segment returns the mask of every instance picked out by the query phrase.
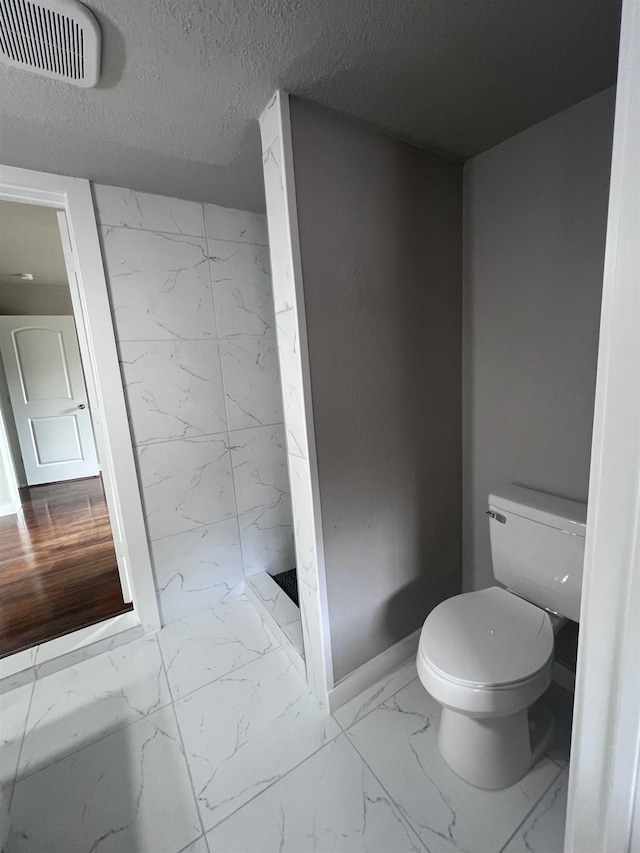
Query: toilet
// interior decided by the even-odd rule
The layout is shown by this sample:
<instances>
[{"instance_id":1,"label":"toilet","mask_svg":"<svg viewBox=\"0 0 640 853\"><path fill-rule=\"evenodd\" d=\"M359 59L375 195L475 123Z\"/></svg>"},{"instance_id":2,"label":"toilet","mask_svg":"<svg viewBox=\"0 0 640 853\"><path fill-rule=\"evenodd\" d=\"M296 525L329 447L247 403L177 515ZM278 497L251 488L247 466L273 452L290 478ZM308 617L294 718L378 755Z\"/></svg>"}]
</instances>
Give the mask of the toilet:
<instances>
[{"instance_id":1,"label":"toilet","mask_svg":"<svg viewBox=\"0 0 640 853\"><path fill-rule=\"evenodd\" d=\"M484 590L457 595L441 603L429 614L421 631L416 666L423 686L442 707L438 736L439 751L454 773L471 784L484 789L501 789L517 783L542 756L553 736L553 717L541 697L551 682L555 633L568 620L579 621L587 505L511 484L493 492L489 497L490 540L494 576L505 588L494 586Z\"/></svg>"}]
</instances>

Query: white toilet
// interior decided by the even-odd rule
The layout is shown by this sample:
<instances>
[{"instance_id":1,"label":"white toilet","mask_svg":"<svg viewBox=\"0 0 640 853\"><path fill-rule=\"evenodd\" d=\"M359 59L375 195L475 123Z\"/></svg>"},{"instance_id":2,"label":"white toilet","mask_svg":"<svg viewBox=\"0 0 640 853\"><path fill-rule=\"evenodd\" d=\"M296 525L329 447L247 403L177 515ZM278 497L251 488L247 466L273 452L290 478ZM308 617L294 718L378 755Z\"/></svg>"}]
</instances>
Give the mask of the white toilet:
<instances>
[{"instance_id":1,"label":"white toilet","mask_svg":"<svg viewBox=\"0 0 640 853\"><path fill-rule=\"evenodd\" d=\"M550 685L555 633L568 619L579 621L587 505L510 484L489 496L490 535L494 577L508 588L496 587L455 596L437 606L426 619L421 634L417 658L418 673L423 686L443 706L438 735L440 753L457 775L477 787L496 790L518 782L543 754L553 735L553 719L545 704L537 701Z\"/></svg>"}]
</instances>

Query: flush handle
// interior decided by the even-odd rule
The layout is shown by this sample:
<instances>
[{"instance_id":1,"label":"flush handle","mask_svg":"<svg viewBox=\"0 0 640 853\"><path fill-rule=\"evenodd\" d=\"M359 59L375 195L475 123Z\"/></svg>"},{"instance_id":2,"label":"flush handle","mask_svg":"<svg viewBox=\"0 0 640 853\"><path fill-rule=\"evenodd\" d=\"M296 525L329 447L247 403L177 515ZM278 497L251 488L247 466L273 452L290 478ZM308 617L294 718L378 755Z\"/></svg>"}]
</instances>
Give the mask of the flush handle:
<instances>
[{"instance_id":1,"label":"flush handle","mask_svg":"<svg viewBox=\"0 0 640 853\"><path fill-rule=\"evenodd\" d=\"M490 510L485 513L490 516L490 518L499 522L502 524L506 524L506 516L503 515Z\"/></svg>"}]
</instances>

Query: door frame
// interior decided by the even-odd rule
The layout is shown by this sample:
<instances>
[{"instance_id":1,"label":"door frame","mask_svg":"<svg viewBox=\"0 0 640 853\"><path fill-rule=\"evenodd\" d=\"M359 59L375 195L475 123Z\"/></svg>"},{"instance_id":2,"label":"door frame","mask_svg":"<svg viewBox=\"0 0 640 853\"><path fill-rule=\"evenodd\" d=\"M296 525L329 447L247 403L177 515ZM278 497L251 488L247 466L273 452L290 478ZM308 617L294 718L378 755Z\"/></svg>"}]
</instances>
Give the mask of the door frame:
<instances>
[{"instance_id":1,"label":"door frame","mask_svg":"<svg viewBox=\"0 0 640 853\"><path fill-rule=\"evenodd\" d=\"M137 618L146 634L160 629L160 619L124 394L90 181L0 165L0 199L64 210L69 240L61 233L82 363L84 370L97 448L125 599L132 600Z\"/></svg>"},{"instance_id":2,"label":"door frame","mask_svg":"<svg viewBox=\"0 0 640 853\"><path fill-rule=\"evenodd\" d=\"M9 495L9 501L4 504L0 504L0 516L15 514L20 511L21 505L19 494L19 487L12 453L5 422L5 414L2 405L0 405L0 461L2 461L5 473Z\"/></svg>"},{"instance_id":3,"label":"door frame","mask_svg":"<svg viewBox=\"0 0 640 853\"><path fill-rule=\"evenodd\" d=\"M640 505L640 217L640 0L624 0L623 5L604 272L582 600L565 843L565 853L640 852L640 801L638 797L640 745Z\"/></svg>"}]
</instances>

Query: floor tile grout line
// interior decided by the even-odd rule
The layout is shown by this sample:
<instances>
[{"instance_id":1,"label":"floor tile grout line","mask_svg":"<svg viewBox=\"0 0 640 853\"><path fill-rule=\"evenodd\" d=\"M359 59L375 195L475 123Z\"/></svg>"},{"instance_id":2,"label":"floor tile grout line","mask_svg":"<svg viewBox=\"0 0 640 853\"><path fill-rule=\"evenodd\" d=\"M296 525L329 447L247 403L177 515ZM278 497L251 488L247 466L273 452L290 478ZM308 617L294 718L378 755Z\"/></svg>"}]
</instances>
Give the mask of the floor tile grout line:
<instances>
[{"instance_id":1,"label":"floor tile grout line","mask_svg":"<svg viewBox=\"0 0 640 853\"><path fill-rule=\"evenodd\" d=\"M163 653L159 640L157 640L158 647L162 666L169 689L170 695L172 696L171 707L179 737L191 788L193 799L201 830L202 837L205 831L199 806L193 778L182 731L171 689ZM192 843L198 839L193 839Z\"/></svg>"},{"instance_id":2,"label":"floor tile grout line","mask_svg":"<svg viewBox=\"0 0 640 853\"><path fill-rule=\"evenodd\" d=\"M177 853L188 853L193 844L194 844L202 838L205 844L206 851L210 851L207 844L205 834L202 834L199 836L191 842L190 842L185 846L181 848Z\"/></svg>"},{"instance_id":3,"label":"floor tile grout line","mask_svg":"<svg viewBox=\"0 0 640 853\"><path fill-rule=\"evenodd\" d=\"M417 674L402 686L372 707L364 714L356 718L348 726L344 727L336 715L335 717L336 712L359 697L357 696L335 709L332 713L339 724L345 733L359 723L385 703L393 698L402 690L409 687L415 681L420 680ZM565 759L555 759L545 752L543 757L547 758L558 767L562 770L568 771L568 764L563 764L559 763ZM397 666L388 677L390 679L393 674L398 672L412 660L411 656L405 661ZM370 690L374 688L375 684L366 689Z\"/></svg>"},{"instance_id":4,"label":"floor tile grout line","mask_svg":"<svg viewBox=\"0 0 640 853\"><path fill-rule=\"evenodd\" d=\"M381 781L371 768L353 740L349 735L349 731L372 713L394 697L402 690L419 678L415 678L372 708L365 714L353 722L347 727L343 727L338 718L334 716L339 725L351 744L361 757L363 761L370 771L381 785L403 817L406 822L409 822L409 818L405 817L405 813L391 796ZM559 772L555 775L550 783L545 789L507 840L505 844L500 848L499 853L503 853L508 845L513 839L519 830L535 811L553 786L557 781L563 772L568 772L568 768L561 768L555 761L545 754L546 758L557 767ZM417 832L411 824L412 829L417 835ZM420 839L422 844L426 847L426 844Z\"/></svg>"},{"instance_id":5,"label":"floor tile grout line","mask_svg":"<svg viewBox=\"0 0 640 853\"><path fill-rule=\"evenodd\" d=\"M326 741L319 747L300 761L296 765L285 772L261 791L256 794L208 830L204 830L204 822L202 822L205 841L207 844L206 835L233 815L254 799L277 783L291 772L326 746L334 741L344 733L341 726L332 714L328 712L327 716L333 719L337 724L339 731L331 738ZM174 711L177 720L178 718L175 703L195 693L204 687L206 687L218 680L225 677L233 672L237 672L247 666L257 661L263 659L274 652L280 651L286 654L279 644L272 649L237 668L231 670L225 675L221 675L206 684L191 691L178 699L173 700ZM171 695L173 696L171 689L168 672L165 665L165 671ZM191 777L191 771L187 754L185 748L185 755L189 769L190 779ZM306 681L302 679L306 688L311 692ZM201 817L199 807L196 800L199 816ZM164 666L164 657L161 652L162 661ZM178 722L178 726L182 739L182 733Z\"/></svg>"},{"instance_id":6,"label":"floor tile grout line","mask_svg":"<svg viewBox=\"0 0 640 853\"><path fill-rule=\"evenodd\" d=\"M107 643L122 638L130 632L136 632L143 627L139 623L111 635L72 649L35 665L34 682L39 682L59 672L76 666L87 661L127 645L145 636L144 632L140 635L129 639L101 651L94 651L94 647L102 643ZM61 665L41 675L42 669L55 663ZM68 657L72 660L66 663L61 662ZM73 655L79 655L78 659L73 660Z\"/></svg>"},{"instance_id":7,"label":"floor tile grout line","mask_svg":"<svg viewBox=\"0 0 640 853\"><path fill-rule=\"evenodd\" d=\"M394 692L369 709L366 713L358 717L346 727L342 727L345 733L354 726L358 724L372 713L377 710L388 701L392 699L402 690L409 687L415 681L419 680L417 675ZM402 664L397 668L398 670L407 663ZM339 711L342 706L335 711ZM345 706L349 703L344 703Z\"/></svg>"},{"instance_id":8,"label":"floor tile grout line","mask_svg":"<svg viewBox=\"0 0 640 853\"><path fill-rule=\"evenodd\" d=\"M346 738L348 742L355 751L369 771L379 784L402 819L402 820L409 828L418 841L420 846L428 853L432 853L413 825L406 813L391 795L387 788L382 782L377 774L373 770L361 752L348 734L344 732Z\"/></svg>"},{"instance_id":9,"label":"floor tile grout line","mask_svg":"<svg viewBox=\"0 0 640 853\"><path fill-rule=\"evenodd\" d=\"M211 681L177 698L174 697L157 634L155 634L156 641L167 683L170 697L169 701L156 707L134 719L123 722L65 754L44 765L35 767L29 772L18 778L19 763L16 767L12 789L12 799L15 785L79 752L83 749L101 741L116 732L121 731L150 716L158 711L163 710L189 696L220 679L226 678L231 674L256 661L264 658L276 651L282 651L279 645L239 667L221 674ZM25 733L21 742L19 758L22 753L22 748L26 734L26 720L25 722ZM33 699L33 690L32 692L29 710ZM35 681L31 683L35 686Z\"/></svg>"},{"instance_id":10,"label":"floor tile grout line","mask_svg":"<svg viewBox=\"0 0 640 853\"><path fill-rule=\"evenodd\" d=\"M244 803L240 805L209 829L205 831L205 836L220 826L252 802L281 781L287 776L307 761L316 755L323 749L333 743L345 733L341 731L327 740L319 747L310 753L276 779L268 784L265 788L255 794L248 800ZM333 716L330 713L326 716Z\"/></svg>"},{"instance_id":11,"label":"floor tile grout line","mask_svg":"<svg viewBox=\"0 0 640 853\"><path fill-rule=\"evenodd\" d=\"M229 670L217 676L213 679L198 687L178 697L172 699L173 702L180 702L190 696L218 681L227 678L234 673L238 672L245 667L265 658L277 651L283 651L279 645L278 646L267 651L248 662L243 664L239 667Z\"/></svg>"},{"instance_id":12,"label":"floor tile grout line","mask_svg":"<svg viewBox=\"0 0 640 853\"><path fill-rule=\"evenodd\" d=\"M406 687L412 684L415 678L403 685L345 728L332 713L325 715L335 720L338 729L337 733L262 790L256 794L208 830L205 830L205 825L199 808L189 761L172 692L164 656L159 639L159 634L154 634L153 640L158 652L161 666L169 689L170 701L165 704L161 704L137 718L106 732L94 740L84 744L76 750L33 772L38 772L103 739L116 731L121 730L171 705L179 735L181 747L187 766L188 774L202 832L191 844L203 837L205 845L208 845L206 835L259 796L314 756L325 747L335 742L342 734L346 735L347 741L356 752L386 795L404 824L411 830L411 837L416 836L421 848L430 850L414 828L410 818L390 794L385 786L369 764L349 735L349 731L369 715L389 701ZM567 773L567 768L558 766L554 760L546 756L549 761L557 768L557 772L541 794L535 801L522 820L500 849L503 853L523 826L536 812L553 787L557 784L563 773ZM36 682L32 680L28 705L16 768L10 795L9 808L11 807L17 782L17 774L34 697ZM218 680L222 679L267 656L282 649L277 644L275 647L240 666L216 677L210 681L179 698L182 699ZM28 778L31 774L27 774L24 779Z\"/></svg>"},{"instance_id":13,"label":"floor tile grout line","mask_svg":"<svg viewBox=\"0 0 640 853\"><path fill-rule=\"evenodd\" d=\"M209 681L189 691L182 695L175 697L172 691L168 675L169 687L173 702L179 702L204 688L209 686L219 680L224 679L233 673L237 672L245 667L265 658L273 653L277 651L283 651L278 643L278 645L258 655L254 658L238 667L229 670L216 676ZM278 639L274 637L276 644Z\"/></svg>"},{"instance_id":14,"label":"floor tile grout line","mask_svg":"<svg viewBox=\"0 0 640 853\"><path fill-rule=\"evenodd\" d=\"M171 704L183 754L186 762L191 787L200 824L201 832L188 846L203 838L205 844L208 848L207 832L211 832L255 799L282 780L292 772L323 749L335 743L342 734L346 735L347 741L356 752L389 799L390 803L405 825L411 830L411 837L416 836L420 849L430 850L414 828L409 815L395 800L359 750L349 734L350 730L371 714L392 700L397 694L417 680L415 677L372 707L347 727L343 726L334 714L327 713L325 717L330 717L336 722L338 731L333 737L329 738L320 746L228 815L221 821L209 830L205 830L205 825L199 808L189 761L178 717L174 699L159 638L160 632L149 637L158 649L159 658L171 698L166 704L160 704L137 718L106 732L95 740L86 743L73 752L63 756L50 764L36 770L44 769L107 737L117 731L125 729L129 726L161 710L166 709ZM522 820L500 849L503 853L528 821L538 812L544 800L558 783L563 774L568 772L568 768L559 766L555 760L546 755L547 760L558 769L551 781L535 801ZM29 719L34 699L37 681L30 682L31 688L17 763L10 794L9 809L12 805L17 781L17 774L26 736ZM276 639L276 646L238 667L218 676L205 684L180 697L181 699L219 680L224 679L276 651L282 650ZM408 661L396 668L398 672ZM34 774L26 774L25 779ZM105 650L108 654L111 650Z\"/></svg>"},{"instance_id":15,"label":"floor tile grout line","mask_svg":"<svg viewBox=\"0 0 640 853\"><path fill-rule=\"evenodd\" d=\"M540 797L536 800L534 804L504 844L500 849L499 853L503 853L522 827L526 823L536 810L560 777L563 771L562 769L558 769L558 773L553 778L549 785L544 790ZM550 758L551 763L556 764Z\"/></svg>"},{"instance_id":16,"label":"floor tile grout line","mask_svg":"<svg viewBox=\"0 0 640 853\"><path fill-rule=\"evenodd\" d=\"M204 821L203 826L205 841L208 833L211 832L267 790L275 785L313 756L315 755L326 746L336 741L341 735L345 736L347 740L353 747L360 756L360 754L357 749L348 736L346 731L337 719L332 713L327 713L327 716L334 720L339 730L335 735L295 765L280 776L275 780L244 803L240 805L212 827L208 829L204 830ZM283 651L279 643L275 648L237 668L231 670L225 675L218 676L210 682L187 693L177 699L173 699L174 710L177 719L177 712L175 708L175 702L181 700L203 688L225 677L233 672L237 672L258 660L263 659L274 652L279 651ZM361 758L374 777L382 787L397 812L400 816L404 824L409 825L410 831L417 839L421 847L428 853L431 853L422 840L417 834L413 826L409 824L408 820L398 805L378 778L373 772L365 760ZM185 748L185 754L191 778L191 771L187 754ZM408 685L404 685L395 692L398 692ZM395 693L386 698L388 699L395 695ZM165 668L168 682L169 676ZM200 810L198 805L198 811L200 816ZM375 709L373 707L369 713ZM180 728L179 721L177 726ZM164 655L162 658L164 664ZM173 697L173 690L171 694ZM180 731L182 737L181 728Z\"/></svg>"},{"instance_id":17,"label":"floor tile grout line","mask_svg":"<svg viewBox=\"0 0 640 853\"><path fill-rule=\"evenodd\" d=\"M173 701L169 683L167 677L167 684L169 691L169 701L154 707L150 710L133 719L123 722L115 727L104 732L97 737L78 746L69 752L62 755L50 762L41 766L37 766L31 771L25 774L19 780L17 777L18 766L16 773L16 779L14 785L22 782L34 775L76 754L85 748L101 741L115 733L124 730L157 712L168 708ZM157 633L138 638L142 640L147 636L155 638L162 664L162 658L157 639ZM86 660L94 660L101 655L99 655ZM166 678L166 672L163 664L163 669ZM21 744L20 756L22 752L22 746ZM80 664L86 662L80 660ZM108 655L108 651L103 653ZM60 673L65 670L59 670Z\"/></svg>"},{"instance_id":18,"label":"floor tile grout line","mask_svg":"<svg viewBox=\"0 0 640 853\"><path fill-rule=\"evenodd\" d=\"M17 784L46 769L78 753L83 749L103 740L116 732L124 730L157 712L165 709L186 697L209 685L219 679L224 678L250 664L269 655L273 652L281 650L279 645L237 668L220 675L211 681L185 694L177 699L174 699L170 681L167 672L158 637L159 632L151 635L144 635L153 637L157 646L162 666L167 682L169 693L169 701L156 707L134 719L124 722L104 732L97 737L84 743L67 753L42 766L37 766L31 771L18 778L19 764L17 765L13 783L11 801L13 797L13 791ZM22 749L26 735L26 727L33 697L33 689L29 706L29 711L25 720L25 731L21 742L19 758L21 757ZM36 681L31 682L35 690Z\"/></svg>"},{"instance_id":19,"label":"floor tile grout line","mask_svg":"<svg viewBox=\"0 0 640 853\"><path fill-rule=\"evenodd\" d=\"M123 722L115 727L104 732L98 736L81 744L72 750L41 766L36 766L31 770L16 780L16 784L20 783L40 772L45 770L75 755L84 749L93 745L116 733L124 730L156 713L169 707L172 703L171 700L166 703L158 706L134 719Z\"/></svg>"},{"instance_id":20,"label":"floor tile grout line","mask_svg":"<svg viewBox=\"0 0 640 853\"><path fill-rule=\"evenodd\" d=\"M27 711L22 729L22 733L20 741L20 745L17 758L11 786L11 791L9 799L8 809L10 812L13 801L16 786L18 779L18 773L20 766L20 762L26 736L26 732L32 705L36 681L35 679L31 682L31 691Z\"/></svg>"}]
</instances>

